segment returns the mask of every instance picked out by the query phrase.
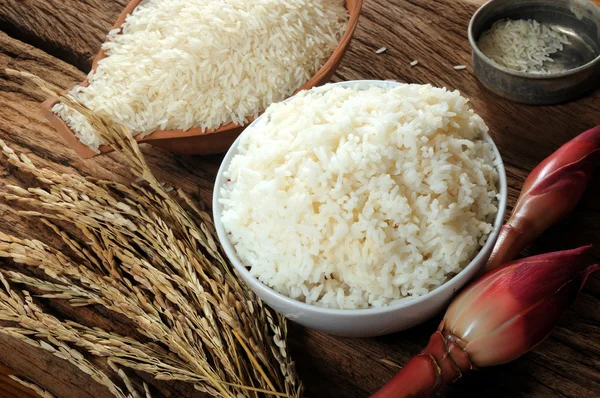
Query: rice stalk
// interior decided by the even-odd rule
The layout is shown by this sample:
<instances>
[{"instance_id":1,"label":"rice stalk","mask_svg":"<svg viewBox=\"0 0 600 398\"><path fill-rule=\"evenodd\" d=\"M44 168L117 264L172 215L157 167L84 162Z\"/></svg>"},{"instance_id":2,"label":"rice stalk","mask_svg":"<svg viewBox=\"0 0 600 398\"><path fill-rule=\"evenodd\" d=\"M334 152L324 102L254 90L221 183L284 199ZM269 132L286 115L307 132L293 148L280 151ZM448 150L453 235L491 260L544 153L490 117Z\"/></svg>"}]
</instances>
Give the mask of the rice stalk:
<instances>
[{"instance_id":1,"label":"rice stalk","mask_svg":"<svg viewBox=\"0 0 600 398\"><path fill-rule=\"evenodd\" d=\"M85 115L100 137L124 155L133 174L141 181L128 186L110 181L58 173L50 169L36 167L27 156L17 154L1 140L2 161L33 177L37 183L26 185L4 185L0 196L17 214L38 219L65 244L62 251L36 239L23 239L0 232L0 257L21 265L15 269L0 269L3 289L0 293L0 319L12 326L0 328L0 332L32 340L33 344L49 344L66 359L88 370L90 366L76 361L89 355L105 358L113 370L112 379L93 370L90 374L107 386L115 396L148 397L147 385L137 390L120 367L149 373L159 380L176 380L191 383L196 389L217 397L264 396L300 397L302 389L287 348L287 329L283 317L274 314L245 286L240 283L219 245L210 215L182 191L168 189L154 177L131 134L123 127L110 125L70 97L58 96L62 102ZM74 306L100 306L123 317L136 329L139 336L124 336L50 314L39 304L39 300L63 300ZM44 82L26 73L11 71L33 80L48 93L56 92ZM63 350L76 355L70 360ZM24 291L18 294L12 286L17 286ZM28 309L20 312L19 305L23 305Z\"/></svg>"}]
</instances>

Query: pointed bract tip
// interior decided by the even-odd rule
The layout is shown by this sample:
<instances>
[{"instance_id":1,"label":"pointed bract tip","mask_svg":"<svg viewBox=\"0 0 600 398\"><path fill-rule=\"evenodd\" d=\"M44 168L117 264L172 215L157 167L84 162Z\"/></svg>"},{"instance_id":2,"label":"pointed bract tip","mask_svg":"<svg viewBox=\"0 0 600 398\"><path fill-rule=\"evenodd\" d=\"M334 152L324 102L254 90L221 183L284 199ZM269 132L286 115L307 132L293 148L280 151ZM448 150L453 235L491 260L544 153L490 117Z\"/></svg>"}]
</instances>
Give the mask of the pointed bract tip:
<instances>
[{"instance_id":1,"label":"pointed bract tip","mask_svg":"<svg viewBox=\"0 0 600 398\"><path fill-rule=\"evenodd\" d=\"M586 254L592 249L593 245L589 244L591 245L586 245L573 249L564 251L565 254L581 255L585 255Z\"/></svg>"},{"instance_id":2,"label":"pointed bract tip","mask_svg":"<svg viewBox=\"0 0 600 398\"><path fill-rule=\"evenodd\" d=\"M591 139L600 143L600 125L597 126L592 128L580 134L580 135L574 138L579 139L589 140Z\"/></svg>"},{"instance_id":3,"label":"pointed bract tip","mask_svg":"<svg viewBox=\"0 0 600 398\"><path fill-rule=\"evenodd\" d=\"M596 271L600 268L600 265L596 264L594 264L585 269L582 273L580 286L579 291L582 289L590 275Z\"/></svg>"}]
</instances>

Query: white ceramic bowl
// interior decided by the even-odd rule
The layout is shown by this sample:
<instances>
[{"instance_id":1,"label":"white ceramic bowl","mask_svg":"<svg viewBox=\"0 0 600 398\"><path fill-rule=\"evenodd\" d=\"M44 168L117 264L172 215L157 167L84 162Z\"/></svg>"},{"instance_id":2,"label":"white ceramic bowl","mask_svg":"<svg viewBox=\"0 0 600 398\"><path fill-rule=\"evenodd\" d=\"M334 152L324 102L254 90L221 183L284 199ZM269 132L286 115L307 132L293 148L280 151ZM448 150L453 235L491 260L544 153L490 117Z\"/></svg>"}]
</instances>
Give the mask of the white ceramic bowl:
<instances>
[{"instance_id":1,"label":"white ceramic bowl","mask_svg":"<svg viewBox=\"0 0 600 398\"><path fill-rule=\"evenodd\" d=\"M230 242L221 222L220 190L225 181L224 174L236 152L241 137L252 130L247 128L228 151L221 165L216 179L213 196L213 214L217 233L226 254L241 277L256 294L273 309L290 319L307 327L335 335L361 337L383 335L403 330L417 325L429 319L444 310L454 294L470 280L486 262L498 237L505 213L507 194L506 174L500 155L492 139L486 134L485 139L492 144L498 163L500 201L499 210L494 222L494 228L485 245L465 269L441 286L420 297L405 299L387 307L352 310L329 309L307 304L290 298L278 293L252 276L236 254L236 250ZM335 83L335 85L348 86L358 85L365 87L371 85L386 87L401 85L399 82L366 80ZM264 119L261 115L252 125L263 123Z\"/></svg>"}]
</instances>

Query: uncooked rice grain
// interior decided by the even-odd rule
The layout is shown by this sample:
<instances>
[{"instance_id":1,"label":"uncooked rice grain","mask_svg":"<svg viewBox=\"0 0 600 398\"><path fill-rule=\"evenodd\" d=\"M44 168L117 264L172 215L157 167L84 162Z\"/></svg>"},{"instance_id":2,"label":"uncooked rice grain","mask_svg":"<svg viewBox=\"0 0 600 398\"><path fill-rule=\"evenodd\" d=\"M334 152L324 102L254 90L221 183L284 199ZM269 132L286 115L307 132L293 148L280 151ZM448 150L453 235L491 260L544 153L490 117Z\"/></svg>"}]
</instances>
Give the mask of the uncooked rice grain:
<instances>
[{"instance_id":1,"label":"uncooked rice grain","mask_svg":"<svg viewBox=\"0 0 600 398\"><path fill-rule=\"evenodd\" d=\"M107 57L100 61L97 70L88 76L89 87L76 86L70 93L94 112L128 128L135 134L145 136L155 131L193 128L214 129L230 122L241 124L265 109L270 103L279 101L290 95L312 77L331 55L345 29L348 17L343 0L147 0L139 5L127 19L122 29L111 30L103 47ZM85 118L58 103L53 109L69 126L84 144L97 151L101 142Z\"/></svg>"},{"instance_id":2,"label":"uncooked rice grain","mask_svg":"<svg viewBox=\"0 0 600 398\"><path fill-rule=\"evenodd\" d=\"M499 65L518 71L535 74L546 74L551 73L549 67L555 60L550 56L563 50L565 45L571 44L567 36L551 25L546 23L540 23L535 20L514 20L506 19L495 22L489 30L483 33L477 44L483 54ZM555 67L551 69L553 73L564 71L565 68Z\"/></svg>"},{"instance_id":3,"label":"uncooked rice grain","mask_svg":"<svg viewBox=\"0 0 600 398\"><path fill-rule=\"evenodd\" d=\"M497 173L492 145L482 138L488 128L458 92L425 85L405 85L387 89L372 87L364 89L327 86L302 92L289 102L270 105L260 123L247 129L225 174L229 181L220 188L221 221L240 259L260 281L286 296L323 307L349 309L386 306L403 298L420 296L441 285L468 264L488 238L497 209Z\"/></svg>"}]
</instances>

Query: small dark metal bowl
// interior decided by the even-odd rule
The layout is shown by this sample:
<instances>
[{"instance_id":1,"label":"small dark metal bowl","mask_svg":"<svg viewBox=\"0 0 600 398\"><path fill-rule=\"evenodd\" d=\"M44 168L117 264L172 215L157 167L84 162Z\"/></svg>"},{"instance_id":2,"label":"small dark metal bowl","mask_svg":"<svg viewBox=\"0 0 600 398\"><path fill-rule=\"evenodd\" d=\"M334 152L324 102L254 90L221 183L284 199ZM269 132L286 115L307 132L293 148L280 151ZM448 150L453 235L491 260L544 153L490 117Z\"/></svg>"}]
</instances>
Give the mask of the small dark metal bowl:
<instances>
[{"instance_id":1,"label":"small dark metal bowl","mask_svg":"<svg viewBox=\"0 0 600 398\"><path fill-rule=\"evenodd\" d=\"M471 19L468 32L469 40L472 48L473 68L477 77L485 87L500 96L516 102L535 105L546 105L566 102L580 97L598 86L600 82L600 7L589 0L491 0L480 8ZM549 67L550 74L535 74L522 72L500 66L482 53L476 44L481 34L490 28L495 21L506 19L532 19L553 25L569 37L572 44L565 47L564 51L554 54L552 68L563 71L553 73Z\"/></svg>"}]
</instances>

